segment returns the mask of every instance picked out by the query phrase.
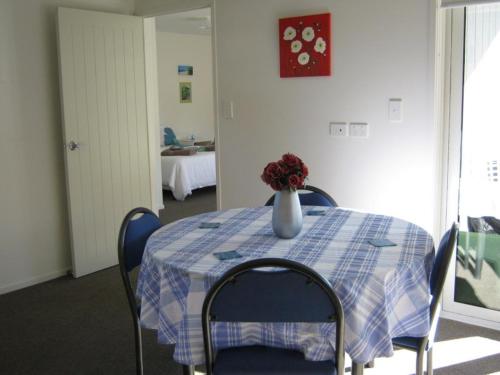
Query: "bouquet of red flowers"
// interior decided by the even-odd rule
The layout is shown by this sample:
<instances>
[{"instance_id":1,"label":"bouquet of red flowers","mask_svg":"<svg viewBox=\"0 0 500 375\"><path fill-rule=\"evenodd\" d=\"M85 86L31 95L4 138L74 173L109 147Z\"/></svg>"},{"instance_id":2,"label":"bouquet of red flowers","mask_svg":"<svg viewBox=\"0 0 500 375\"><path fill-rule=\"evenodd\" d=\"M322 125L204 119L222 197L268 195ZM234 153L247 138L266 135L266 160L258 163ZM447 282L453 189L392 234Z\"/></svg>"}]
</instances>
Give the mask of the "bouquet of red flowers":
<instances>
[{"instance_id":1,"label":"bouquet of red flowers","mask_svg":"<svg viewBox=\"0 0 500 375\"><path fill-rule=\"evenodd\" d=\"M304 186L304 182L308 175L308 168L298 156L288 153L282 156L281 160L274 162L268 163L263 172L261 178L266 184L270 185L273 190L278 191L285 189L295 190Z\"/></svg>"}]
</instances>

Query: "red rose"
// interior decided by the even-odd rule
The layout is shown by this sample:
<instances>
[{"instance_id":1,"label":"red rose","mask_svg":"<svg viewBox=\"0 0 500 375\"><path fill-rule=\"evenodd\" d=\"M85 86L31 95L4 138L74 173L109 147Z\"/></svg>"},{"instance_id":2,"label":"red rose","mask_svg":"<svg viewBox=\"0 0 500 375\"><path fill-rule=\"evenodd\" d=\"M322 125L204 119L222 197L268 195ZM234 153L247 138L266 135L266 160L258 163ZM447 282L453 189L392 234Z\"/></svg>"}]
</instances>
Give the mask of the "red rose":
<instances>
[{"instance_id":1,"label":"red rose","mask_svg":"<svg viewBox=\"0 0 500 375\"><path fill-rule=\"evenodd\" d=\"M295 175L291 175L290 177L289 175L288 182L289 186L294 189L298 187L300 187L301 183L301 179L299 176Z\"/></svg>"},{"instance_id":2,"label":"red rose","mask_svg":"<svg viewBox=\"0 0 500 375\"><path fill-rule=\"evenodd\" d=\"M279 180L275 180L270 183L271 188L276 191L280 191L284 188L283 187Z\"/></svg>"},{"instance_id":3,"label":"red rose","mask_svg":"<svg viewBox=\"0 0 500 375\"><path fill-rule=\"evenodd\" d=\"M272 162L271 164L270 162L266 168L267 172L273 179L280 178L282 173L282 171L280 165L276 162Z\"/></svg>"},{"instance_id":4,"label":"red rose","mask_svg":"<svg viewBox=\"0 0 500 375\"><path fill-rule=\"evenodd\" d=\"M271 162L269 163L268 163L264 169L264 173L269 173L269 171L273 163Z\"/></svg>"},{"instance_id":5,"label":"red rose","mask_svg":"<svg viewBox=\"0 0 500 375\"><path fill-rule=\"evenodd\" d=\"M285 164L291 167L294 167L300 165L301 161L298 157L290 153L289 153L282 155L282 159Z\"/></svg>"},{"instance_id":6,"label":"red rose","mask_svg":"<svg viewBox=\"0 0 500 375\"><path fill-rule=\"evenodd\" d=\"M269 184L271 181L271 177L269 171L269 167L271 163L269 163L264 169L263 174L262 172L261 178L265 183Z\"/></svg>"},{"instance_id":7,"label":"red rose","mask_svg":"<svg viewBox=\"0 0 500 375\"><path fill-rule=\"evenodd\" d=\"M303 188L304 186L304 181L305 181L304 177L299 177L299 181L300 180L298 185L296 186L299 188Z\"/></svg>"},{"instance_id":8,"label":"red rose","mask_svg":"<svg viewBox=\"0 0 500 375\"><path fill-rule=\"evenodd\" d=\"M308 167L304 164L302 164L302 175L304 178L308 176L309 172Z\"/></svg>"},{"instance_id":9,"label":"red rose","mask_svg":"<svg viewBox=\"0 0 500 375\"><path fill-rule=\"evenodd\" d=\"M281 160L277 162L280 167L280 169L282 173L282 175L287 175L290 171L286 163Z\"/></svg>"},{"instance_id":10,"label":"red rose","mask_svg":"<svg viewBox=\"0 0 500 375\"><path fill-rule=\"evenodd\" d=\"M266 184L270 184L272 180L269 174L268 174L264 172L265 173L262 173L261 177L262 181L266 183Z\"/></svg>"},{"instance_id":11,"label":"red rose","mask_svg":"<svg viewBox=\"0 0 500 375\"><path fill-rule=\"evenodd\" d=\"M275 162L271 162L273 163L268 163L268 164L264 169L263 173L261 176L262 180L268 184L274 179L279 178L281 173L279 165Z\"/></svg>"}]
</instances>

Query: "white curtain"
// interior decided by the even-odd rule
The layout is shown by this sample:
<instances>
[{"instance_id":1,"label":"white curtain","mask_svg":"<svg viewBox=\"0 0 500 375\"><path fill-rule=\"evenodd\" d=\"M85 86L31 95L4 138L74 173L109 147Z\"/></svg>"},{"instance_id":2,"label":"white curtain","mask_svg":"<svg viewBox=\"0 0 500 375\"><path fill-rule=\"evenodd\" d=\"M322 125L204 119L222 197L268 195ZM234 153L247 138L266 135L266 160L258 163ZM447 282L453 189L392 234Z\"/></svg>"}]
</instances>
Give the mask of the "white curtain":
<instances>
[{"instance_id":1,"label":"white curtain","mask_svg":"<svg viewBox=\"0 0 500 375\"><path fill-rule=\"evenodd\" d=\"M500 3L500 0L441 0L441 7L446 8L457 7L461 7L473 5L488 4L496 3Z\"/></svg>"}]
</instances>

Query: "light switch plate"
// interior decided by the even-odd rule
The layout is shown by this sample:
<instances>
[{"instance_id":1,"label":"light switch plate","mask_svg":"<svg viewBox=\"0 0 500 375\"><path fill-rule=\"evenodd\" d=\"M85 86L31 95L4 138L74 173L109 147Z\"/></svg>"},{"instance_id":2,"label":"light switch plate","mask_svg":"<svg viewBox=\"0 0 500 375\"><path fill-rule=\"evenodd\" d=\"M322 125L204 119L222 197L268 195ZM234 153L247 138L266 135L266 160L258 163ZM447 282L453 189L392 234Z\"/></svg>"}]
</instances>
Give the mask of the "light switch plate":
<instances>
[{"instance_id":1,"label":"light switch plate","mask_svg":"<svg viewBox=\"0 0 500 375\"><path fill-rule=\"evenodd\" d=\"M223 118L226 119L234 119L234 108L233 101L229 100L225 100L222 102L222 106Z\"/></svg>"},{"instance_id":2,"label":"light switch plate","mask_svg":"<svg viewBox=\"0 0 500 375\"><path fill-rule=\"evenodd\" d=\"M403 118L403 115L402 110L403 112L402 103L402 99L398 98L391 98L393 99L389 99L389 121L395 123L401 123Z\"/></svg>"},{"instance_id":3,"label":"light switch plate","mask_svg":"<svg viewBox=\"0 0 500 375\"><path fill-rule=\"evenodd\" d=\"M348 126L346 122L330 122L329 127L329 131L331 136L336 137L347 137L348 135Z\"/></svg>"}]
</instances>

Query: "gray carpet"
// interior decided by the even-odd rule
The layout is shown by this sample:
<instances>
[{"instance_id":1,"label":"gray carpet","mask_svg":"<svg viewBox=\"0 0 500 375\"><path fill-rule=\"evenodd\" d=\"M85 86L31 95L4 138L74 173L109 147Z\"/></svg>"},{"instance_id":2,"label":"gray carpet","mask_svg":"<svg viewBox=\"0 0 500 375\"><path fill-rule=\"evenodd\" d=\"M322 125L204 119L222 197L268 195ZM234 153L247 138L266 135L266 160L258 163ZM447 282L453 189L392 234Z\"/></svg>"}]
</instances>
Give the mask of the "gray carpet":
<instances>
[{"instance_id":1,"label":"gray carpet","mask_svg":"<svg viewBox=\"0 0 500 375\"><path fill-rule=\"evenodd\" d=\"M216 192L215 187L209 187L195 190L192 195L187 197L184 201L176 201L168 190L163 192L164 203L165 209L160 211L159 215L162 223L166 224L182 218L195 215L200 213L213 211L217 209L215 193Z\"/></svg>"},{"instance_id":2,"label":"gray carpet","mask_svg":"<svg viewBox=\"0 0 500 375\"><path fill-rule=\"evenodd\" d=\"M130 314L118 269L114 267L79 279L66 277L8 294L0 296L0 319L2 326L0 333L0 374L134 374L134 346ZM180 367L171 360L172 348L158 346L153 332L144 332L144 357L146 374L182 374Z\"/></svg>"},{"instance_id":3,"label":"gray carpet","mask_svg":"<svg viewBox=\"0 0 500 375\"><path fill-rule=\"evenodd\" d=\"M118 269L114 267L77 279L66 277L0 296L0 374L134 374L134 347L131 320ZM181 367L172 360L172 347L157 345L154 332L143 332L145 374L182 374ZM173 220L181 215L188 216L215 208L214 190L207 189L200 192L183 203L172 201L166 192L166 210L160 214L164 223ZM500 354L451 367L435 370L436 375L453 374L487 374L500 370ZM450 321L442 320L439 331L439 340L480 335L500 341L500 332L483 329Z\"/></svg>"}]
</instances>

